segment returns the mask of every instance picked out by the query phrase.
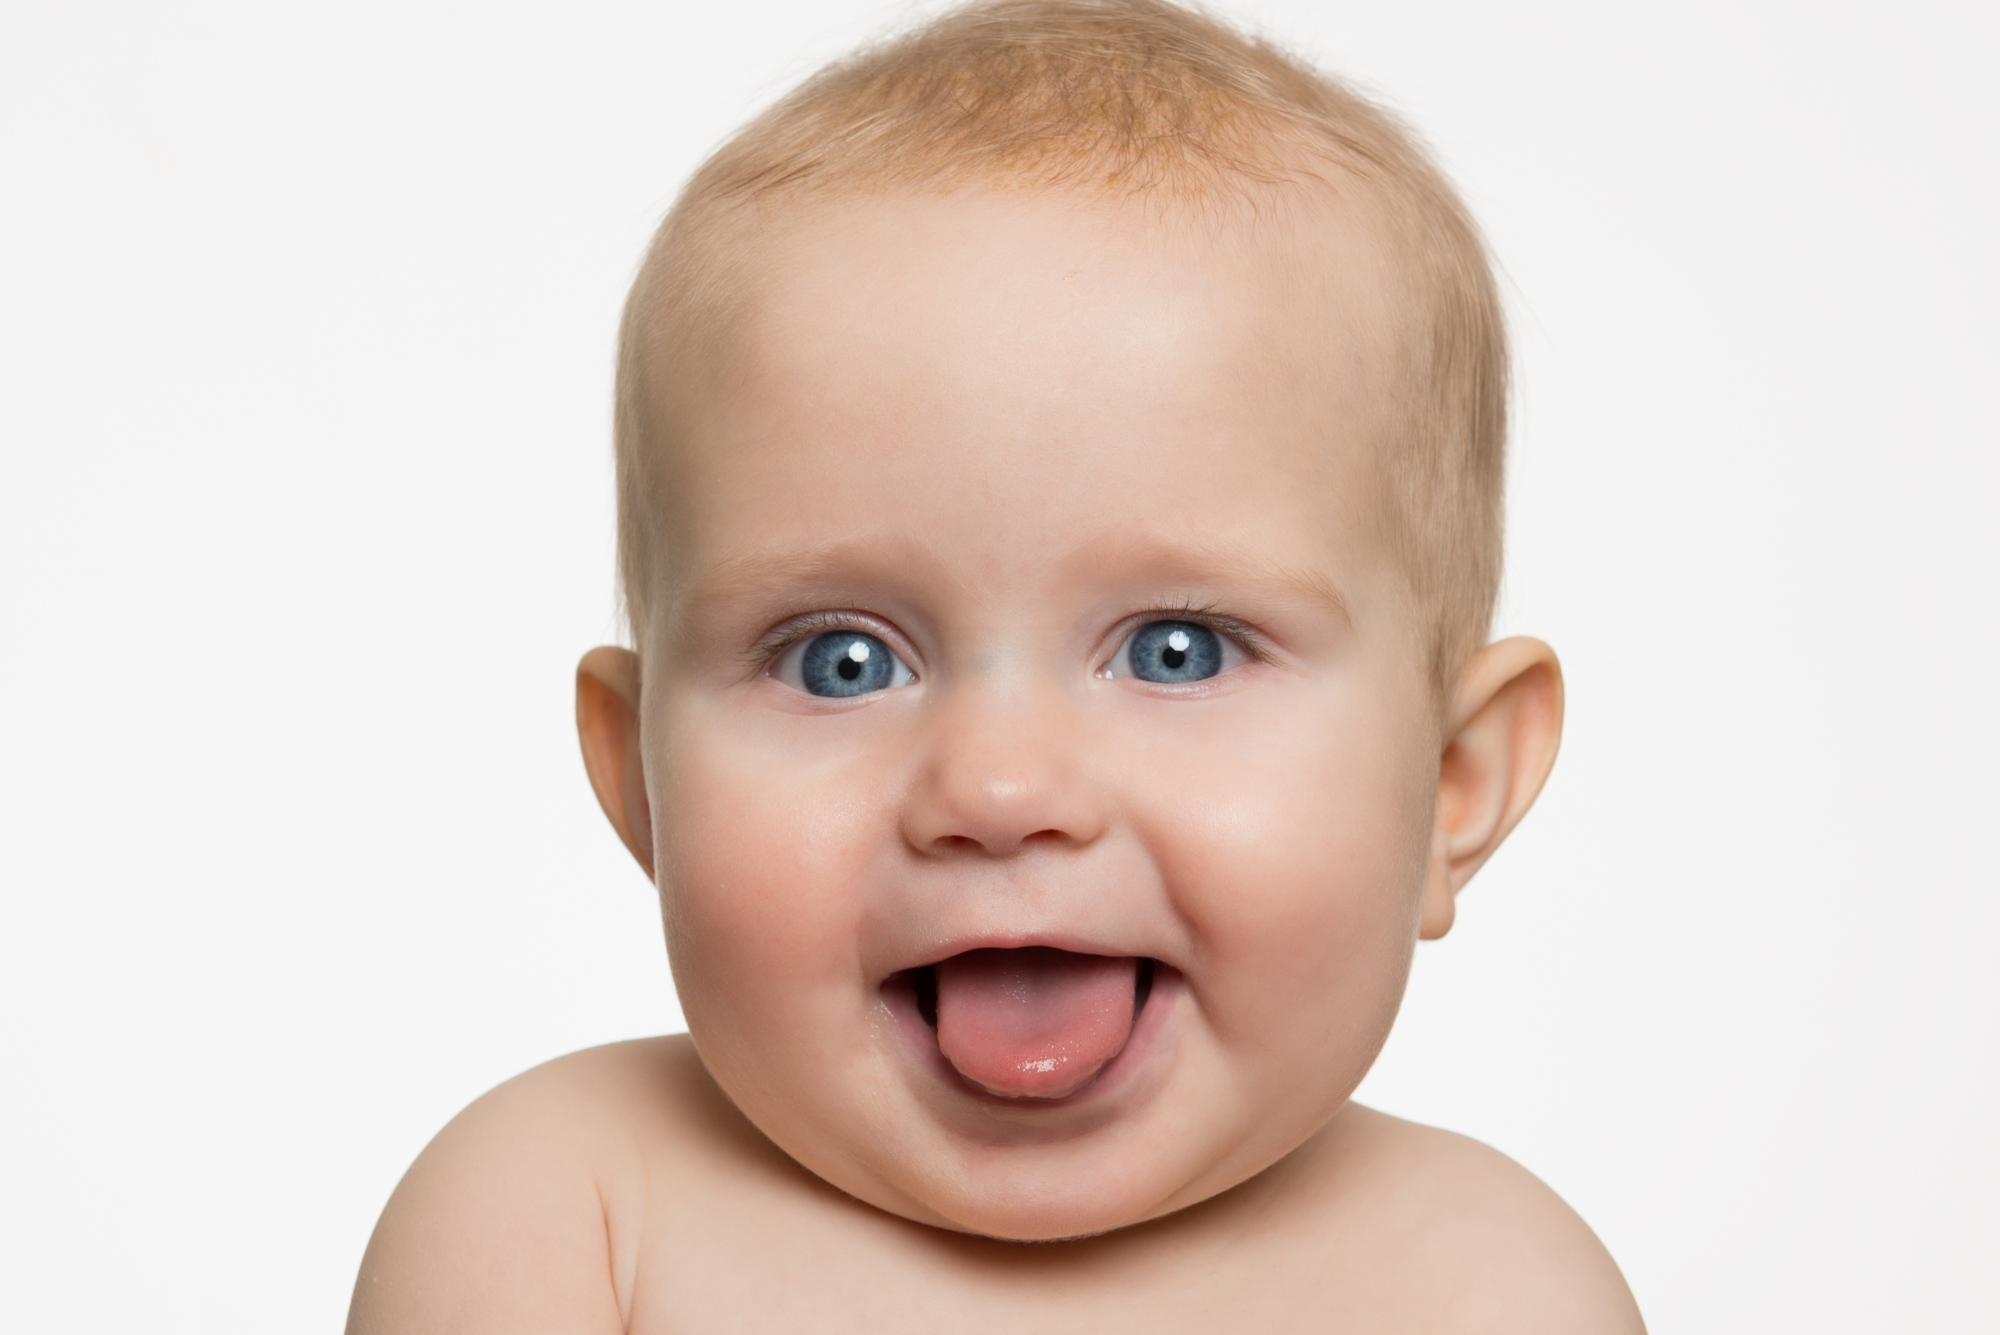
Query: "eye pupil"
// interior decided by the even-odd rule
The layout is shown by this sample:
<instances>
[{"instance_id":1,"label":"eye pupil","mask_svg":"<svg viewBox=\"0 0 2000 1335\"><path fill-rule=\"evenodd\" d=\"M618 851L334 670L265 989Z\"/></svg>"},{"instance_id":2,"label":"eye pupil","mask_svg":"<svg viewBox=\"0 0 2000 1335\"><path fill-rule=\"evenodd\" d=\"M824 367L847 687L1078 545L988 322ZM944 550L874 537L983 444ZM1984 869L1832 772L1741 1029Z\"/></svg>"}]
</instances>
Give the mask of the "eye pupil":
<instances>
[{"instance_id":1,"label":"eye pupil","mask_svg":"<svg viewBox=\"0 0 2000 1335\"><path fill-rule=\"evenodd\" d=\"M1134 633L1129 646L1129 658L1132 674L1141 680L1165 684L1189 683L1204 680L1220 673L1223 665L1223 645L1215 632L1197 623L1177 621L1162 621L1147 624Z\"/></svg>"},{"instance_id":2,"label":"eye pupil","mask_svg":"<svg viewBox=\"0 0 2000 1335\"><path fill-rule=\"evenodd\" d=\"M839 660L836 669L839 676L848 681L852 681L858 678L861 672L861 663L850 656Z\"/></svg>"}]
</instances>

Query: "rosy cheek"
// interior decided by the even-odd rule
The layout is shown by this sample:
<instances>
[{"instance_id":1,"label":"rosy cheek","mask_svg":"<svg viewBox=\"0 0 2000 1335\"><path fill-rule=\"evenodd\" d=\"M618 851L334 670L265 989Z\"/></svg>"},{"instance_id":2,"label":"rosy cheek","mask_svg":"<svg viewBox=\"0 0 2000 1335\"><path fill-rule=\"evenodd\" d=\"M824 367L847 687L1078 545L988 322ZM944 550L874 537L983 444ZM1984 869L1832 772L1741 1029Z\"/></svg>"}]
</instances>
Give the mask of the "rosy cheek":
<instances>
[{"instance_id":1,"label":"rosy cheek","mask_svg":"<svg viewBox=\"0 0 2000 1335\"><path fill-rule=\"evenodd\" d=\"M852 977L859 892L870 845L879 838L869 781L855 771L691 731L676 737L666 809L656 814L665 871L666 915L679 979L692 1007L775 1021L796 1016L811 995Z\"/></svg>"},{"instance_id":2,"label":"rosy cheek","mask_svg":"<svg viewBox=\"0 0 2000 1335\"><path fill-rule=\"evenodd\" d=\"M1398 758L1371 756L1368 736L1351 736L1343 747L1289 745L1274 731L1256 763L1219 772L1169 820L1176 906L1193 931L1202 958L1191 982L1218 1037L1263 1043L1320 1042L1339 1031L1368 1044L1399 996L1411 949L1422 840L1408 786L1382 782L1383 766Z\"/></svg>"}]
</instances>

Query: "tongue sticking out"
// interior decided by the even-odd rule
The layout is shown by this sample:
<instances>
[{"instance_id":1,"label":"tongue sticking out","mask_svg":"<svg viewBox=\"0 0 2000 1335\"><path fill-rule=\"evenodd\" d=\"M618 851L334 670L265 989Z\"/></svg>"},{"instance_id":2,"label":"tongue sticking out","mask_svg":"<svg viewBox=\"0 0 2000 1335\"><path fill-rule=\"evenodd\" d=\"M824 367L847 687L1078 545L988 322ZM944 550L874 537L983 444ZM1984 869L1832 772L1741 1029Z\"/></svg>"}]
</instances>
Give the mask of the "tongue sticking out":
<instances>
[{"instance_id":1,"label":"tongue sticking out","mask_svg":"<svg viewBox=\"0 0 2000 1335\"><path fill-rule=\"evenodd\" d=\"M1008 1097L1054 1099L1073 1093L1085 1084L1127 1043L1134 1017L1138 959L1088 955L1044 947L972 950L936 964L936 1020L939 1049L964 1078L991 1093Z\"/></svg>"}]
</instances>

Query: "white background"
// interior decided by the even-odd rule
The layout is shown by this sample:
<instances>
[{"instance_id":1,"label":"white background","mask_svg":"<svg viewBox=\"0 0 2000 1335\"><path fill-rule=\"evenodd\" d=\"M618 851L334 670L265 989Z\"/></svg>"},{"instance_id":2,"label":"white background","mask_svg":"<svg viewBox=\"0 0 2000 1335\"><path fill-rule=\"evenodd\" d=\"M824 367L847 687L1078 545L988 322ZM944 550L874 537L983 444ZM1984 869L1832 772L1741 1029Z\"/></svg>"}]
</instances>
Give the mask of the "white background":
<instances>
[{"instance_id":1,"label":"white background","mask_svg":"<svg viewBox=\"0 0 2000 1335\"><path fill-rule=\"evenodd\" d=\"M644 240L682 178L730 129L804 73L906 11L857 0L735 4L16 4L0 20L0 1072L0 1326L19 1331L336 1329L374 1213L427 1136L483 1088L567 1049L679 1027L650 893L593 807L570 730L573 661L614 632L607 403L616 311ZM1467 894L1454 936L1423 950L1401 1026L1362 1097L1488 1139L1549 1180L1607 1239L1657 1332L1964 1331L2000 1328L2000 985L1996 985L1996 402L2000 11L1987 4L1260 2L1226 6L1388 99L1427 133L1492 235L1515 309L1521 393L1504 627L1550 638L1571 675L1569 740L1540 809Z\"/></svg>"}]
</instances>

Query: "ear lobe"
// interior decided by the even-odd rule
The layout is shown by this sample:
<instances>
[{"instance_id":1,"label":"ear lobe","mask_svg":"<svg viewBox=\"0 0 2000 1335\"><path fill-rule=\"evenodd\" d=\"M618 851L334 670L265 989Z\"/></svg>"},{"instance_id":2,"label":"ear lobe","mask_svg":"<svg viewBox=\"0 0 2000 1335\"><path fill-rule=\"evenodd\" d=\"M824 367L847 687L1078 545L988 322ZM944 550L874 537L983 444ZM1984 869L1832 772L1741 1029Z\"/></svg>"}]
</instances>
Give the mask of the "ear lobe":
<instances>
[{"instance_id":1,"label":"ear lobe","mask_svg":"<svg viewBox=\"0 0 2000 1335\"><path fill-rule=\"evenodd\" d=\"M1434 940L1447 934L1455 922L1455 890L1450 881L1450 860L1446 837L1442 828L1434 827L1431 854L1427 869L1419 928L1419 939Z\"/></svg>"},{"instance_id":2,"label":"ear lobe","mask_svg":"<svg viewBox=\"0 0 2000 1335\"><path fill-rule=\"evenodd\" d=\"M598 647L585 655L578 667L576 701L577 723L585 767L601 808L624 843L651 880L654 875L652 835L640 744L638 659L630 650L614 647Z\"/></svg>"},{"instance_id":3,"label":"ear lobe","mask_svg":"<svg viewBox=\"0 0 2000 1335\"><path fill-rule=\"evenodd\" d=\"M1426 876L1420 936L1429 940L1445 935L1455 918L1455 895L1503 841L1536 799L1552 767L1559 747L1563 713L1563 688L1560 665L1552 649L1540 641L1523 637L1495 642L1472 657L1462 674L1442 755L1430 861Z\"/></svg>"}]
</instances>

